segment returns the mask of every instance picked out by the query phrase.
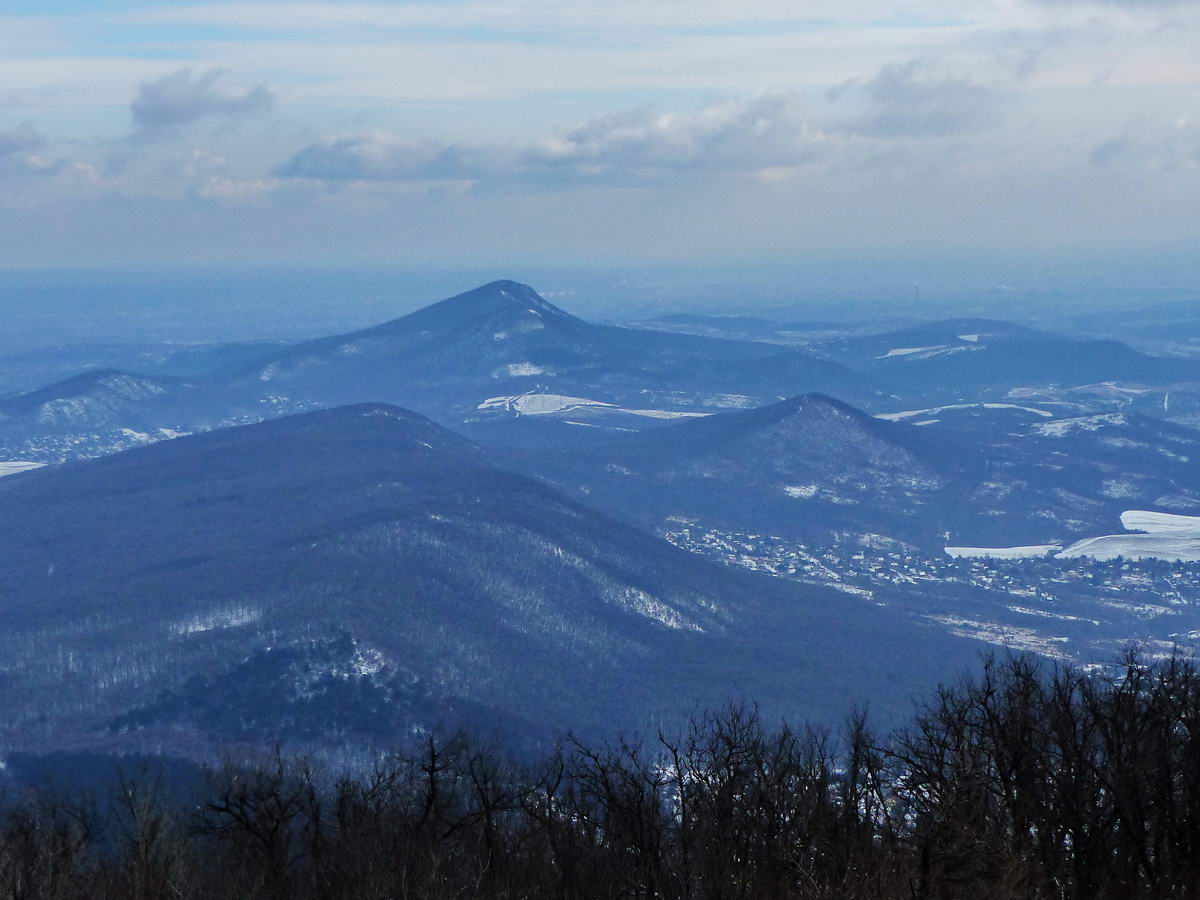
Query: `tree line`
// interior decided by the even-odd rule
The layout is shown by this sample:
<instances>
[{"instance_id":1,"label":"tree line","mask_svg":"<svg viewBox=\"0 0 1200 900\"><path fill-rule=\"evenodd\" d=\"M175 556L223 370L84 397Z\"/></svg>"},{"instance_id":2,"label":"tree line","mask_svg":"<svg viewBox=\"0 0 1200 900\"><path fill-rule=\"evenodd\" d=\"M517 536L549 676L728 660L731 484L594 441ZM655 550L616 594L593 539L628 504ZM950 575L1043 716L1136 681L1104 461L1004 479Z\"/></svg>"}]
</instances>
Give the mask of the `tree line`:
<instances>
[{"instance_id":1,"label":"tree line","mask_svg":"<svg viewBox=\"0 0 1200 900\"><path fill-rule=\"evenodd\" d=\"M800 898L816 900L1128 900L1200 897L1200 671L1181 654L1148 663L1131 650L1116 667L1093 671L1015 655L986 659L977 673L937 690L900 726L878 734L863 713L852 714L841 732L766 723L753 708L735 706L697 717L680 732L595 745L569 738L537 760L518 760L463 735L424 737L416 747L378 759L372 769L335 775L310 759L277 751L255 765L227 765L209 770L204 788L184 802L151 773L125 773L107 794L86 796L28 787L11 792L0 811L0 894L12 899L315 898L330 900L554 897L558 900Z\"/></svg>"}]
</instances>

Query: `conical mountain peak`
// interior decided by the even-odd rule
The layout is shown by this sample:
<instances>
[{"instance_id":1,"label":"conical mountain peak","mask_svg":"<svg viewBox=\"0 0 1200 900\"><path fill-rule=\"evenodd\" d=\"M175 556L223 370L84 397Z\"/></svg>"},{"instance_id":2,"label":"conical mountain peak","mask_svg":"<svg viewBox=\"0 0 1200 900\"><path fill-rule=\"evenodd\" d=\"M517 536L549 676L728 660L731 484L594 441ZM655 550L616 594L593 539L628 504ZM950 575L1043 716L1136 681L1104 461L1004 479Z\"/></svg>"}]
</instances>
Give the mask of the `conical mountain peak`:
<instances>
[{"instance_id":1,"label":"conical mountain peak","mask_svg":"<svg viewBox=\"0 0 1200 900\"><path fill-rule=\"evenodd\" d=\"M743 427L769 427L778 423L800 420L817 420L835 418L857 421L868 427L874 420L861 410L825 394L810 392L785 399L773 404L736 414L743 422Z\"/></svg>"},{"instance_id":2,"label":"conical mountain peak","mask_svg":"<svg viewBox=\"0 0 1200 900\"><path fill-rule=\"evenodd\" d=\"M501 280L492 282L434 304L413 315L438 319L467 320L486 317L503 316L510 314L518 316L532 316L544 319L571 321L578 321L575 317L547 301L528 285L508 280Z\"/></svg>"}]
</instances>

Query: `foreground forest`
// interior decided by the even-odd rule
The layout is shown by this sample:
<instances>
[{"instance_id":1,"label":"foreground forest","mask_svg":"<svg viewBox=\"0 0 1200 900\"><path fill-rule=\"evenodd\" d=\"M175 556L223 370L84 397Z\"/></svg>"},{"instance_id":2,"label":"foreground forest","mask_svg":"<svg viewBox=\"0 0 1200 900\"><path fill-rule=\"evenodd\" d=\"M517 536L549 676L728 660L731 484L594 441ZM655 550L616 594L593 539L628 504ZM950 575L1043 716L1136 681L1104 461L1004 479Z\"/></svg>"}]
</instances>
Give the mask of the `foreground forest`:
<instances>
[{"instance_id":1,"label":"foreground forest","mask_svg":"<svg viewBox=\"0 0 1200 900\"><path fill-rule=\"evenodd\" d=\"M1200 880L1200 672L1193 660L1179 657L1147 664L1132 653L1106 674L1052 666L1018 655L984 661L981 671L921 702L906 725L885 736L873 734L864 714L851 715L842 735L763 722L754 710L736 706L697 718L683 733L590 746L569 738L540 761L516 761L465 736L427 737L411 750L380 759L372 771L336 775L312 761L278 752L256 765L216 767L191 787L131 765L101 794L28 786L9 791L0 823L0 892L11 898L563 898L946 898L1073 898L1083 900L1196 897Z\"/></svg>"}]
</instances>

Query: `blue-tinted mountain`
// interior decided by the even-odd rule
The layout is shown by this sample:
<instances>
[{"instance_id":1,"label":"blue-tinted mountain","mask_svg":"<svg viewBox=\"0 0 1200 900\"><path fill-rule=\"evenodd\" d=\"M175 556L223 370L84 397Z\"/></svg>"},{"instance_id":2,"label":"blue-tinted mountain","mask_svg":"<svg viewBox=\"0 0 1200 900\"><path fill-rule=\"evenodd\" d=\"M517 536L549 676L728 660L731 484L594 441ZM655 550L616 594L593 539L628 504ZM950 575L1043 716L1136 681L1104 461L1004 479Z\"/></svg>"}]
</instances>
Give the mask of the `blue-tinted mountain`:
<instances>
[{"instance_id":1,"label":"blue-tinted mountain","mask_svg":"<svg viewBox=\"0 0 1200 900\"><path fill-rule=\"evenodd\" d=\"M839 532L880 534L911 541L932 543L944 527L938 505L977 463L973 454L962 455L918 428L879 420L834 398L810 393L761 408L692 420L585 449L523 456L529 470L546 472L555 482L598 506L651 529L672 518L820 542Z\"/></svg>"},{"instance_id":2,"label":"blue-tinted mountain","mask_svg":"<svg viewBox=\"0 0 1200 900\"><path fill-rule=\"evenodd\" d=\"M905 358L910 361L1014 342L1038 342L1058 339L1056 335L1005 321L981 318L960 318L924 323L881 333L837 338L820 345L820 352L857 369L871 368L880 360L894 360Z\"/></svg>"},{"instance_id":3,"label":"blue-tinted mountain","mask_svg":"<svg viewBox=\"0 0 1200 900\"><path fill-rule=\"evenodd\" d=\"M168 342L156 343L89 343L44 347L0 357L0 395L28 392L82 373L104 370L139 373L150 377L173 376L187 378L203 377L220 368L228 368L240 361L262 358L286 345L280 342L260 342L185 344Z\"/></svg>"},{"instance_id":4,"label":"blue-tinted mountain","mask_svg":"<svg viewBox=\"0 0 1200 900\"><path fill-rule=\"evenodd\" d=\"M746 316L726 316L674 313L634 321L631 326L653 330L730 339L755 341L794 346L808 346L855 334L878 330L878 325L873 329L870 324L857 322L809 320L799 321L783 321Z\"/></svg>"},{"instance_id":5,"label":"blue-tinted mountain","mask_svg":"<svg viewBox=\"0 0 1200 900\"><path fill-rule=\"evenodd\" d=\"M648 727L674 714L734 697L758 699L770 713L830 718L859 696L883 709L964 659L967 645L908 624L869 602L720 568L577 503L543 482L495 467L487 452L416 413L368 403L171 440L99 459L11 476L0 481L0 594L7 599L0 611L0 745L122 748L154 745L189 752L223 741L399 741L438 724L504 728L531 738L570 728ZM842 660L861 652L870 658L847 672Z\"/></svg>"},{"instance_id":6,"label":"blue-tinted mountain","mask_svg":"<svg viewBox=\"0 0 1200 900\"><path fill-rule=\"evenodd\" d=\"M810 543L886 537L938 553L943 545L1006 546L1062 542L1111 529L1123 510L1141 507L1185 514L1200 509L1200 432L1128 413L1062 418L1038 409L999 404L910 411L901 421L880 420L831 398L810 394L756 410L717 415L570 451L516 455L519 464L606 511L652 530L672 521L694 522L731 531L767 534Z\"/></svg>"},{"instance_id":7,"label":"blue-tinted mountain","mask_svg":"<svg viewBox=\"0 0 1200 900\"><path fill-rule=\"evenodd\" d=\"M206 377L191 379L162 375L147 375L111 369L92 370L33 391L0 397L0 459L55 463L73 459L94 457L190 432L261 418L268 404Z\"/></svg>"},{"instance_id":8,"label":"blue-tinted mountain","mask_svg":"<svg viewBox=\"0 0 1200 900\"><path fill-rule=\"evenodd\" d=\"M1059 387L1071 387L1106 382L1149 385L1200 382L1200 361L1144 354L1116 341L1042 341L1014 341L983 345L980 349L916 360L906 365L903 359L894 361L891 370L902 385L910 389L955 394L967 390L976 391L975 396L1006 394L1015 388L1049 385Z\"/></svg>"},{"instance_id":9,"label":"blue-tinted mountain","mask_svg":"<svg viewBox=\"0 0 1200 900\"><path fill-rule=\"evenodd\" d=\"M182 383L174 379L150 377L111 369L101 369L87 372L30 392L0 397L0 413L10 418L30 419L51 424L74 425L106 425L136 409L147 401L164 396L180 388Z\"/></svg>"},{"instance_id":10,"label":"blue-tinted mountain","mask_svg":"<svg viewBox=\"0 0 1200 900\"><path fill-rule=\"evenodd\" d=\"M488 398L534 393L577 397L626 407L705 411L727 406L731 394L749 406L812 389L860 400L872 392L864 380L841 365L777 346L598 325L581 320L546 301L528 286L501 280L432 305L400 319L367 329L298 345L235 374L251 382L328 405L362 401L397 402L447 421L473 415Z\"/></svg>"},{"instance_id":11,"label":"blue-tinted mountain","mask_svg":"<svg viewBox=\"0 0 1200 900\"><path fill-rule=\"evenodd\" d=\"M18 431L0 432L0 457L52 462L120 450L142 439L123 439L126 431L151 439L357 402L394 402L485 438L495 432L500 443L531 443L576 437L570 428L511 427L530 408L550 423L576 419L581 408L591 424L607 430L652 429L678 414L702 414L726 408L750 408L807 390L820 390L863 404L878 393L860 376L837 363L780 346L591 324L557 308L526 285L500 280L375 327L289 346L235 345L172 355L158 371L177 371L184 377L137 375L105 368L9 399L25 422ZM110 431L89 438L82 426Z\"/></svg>"},{"instance_id":12,"label":"blue-tinted mountain","mask_svg":"<svg viewBox=\"0 0 1200 900\"><path fill-rule=\"evenodd\" d=\"M857 370L892 395L881 404L867 405L872 412L891 412L913 407L980 402L1032 401L1050 404L1060 414L1134 410L1148 415L1191 423L1200 411L1200 360L1143 353L1115 340L1076 339L989 319L954 319L869 336L838 339L815 349Z\"/></svg>"}]
</instances>

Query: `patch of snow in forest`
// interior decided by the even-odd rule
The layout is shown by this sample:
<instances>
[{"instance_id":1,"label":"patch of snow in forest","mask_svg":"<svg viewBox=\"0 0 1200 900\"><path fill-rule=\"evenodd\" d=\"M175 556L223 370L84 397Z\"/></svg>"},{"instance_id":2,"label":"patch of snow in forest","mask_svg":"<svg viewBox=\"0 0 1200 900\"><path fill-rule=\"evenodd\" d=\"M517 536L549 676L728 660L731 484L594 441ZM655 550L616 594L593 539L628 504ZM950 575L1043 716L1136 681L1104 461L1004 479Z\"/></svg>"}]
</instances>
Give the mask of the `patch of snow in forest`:
<instances>
[{"instance_id":1,"label":"patch of snow in forest","mask_svg":"<svg viewBox=\"0 0 1200 900\"><path fill-rule=\"evenodd\" d=\"M1033 431L1043 436L1052 437L1064 437L1076 431L1083 431L1094 432L1108 425L1121 426L1130 424L1126 415L1118 413L1104 414L1058 420L1033 426Z\"/></svg>"},{"instance_id":2,"label":"patch of snow in forest","mask_svg":"<svg viewBox=\"0 0 1200 900\"><path fill-rule=\"evenodd\" d=\"M194 615L171 624L169 628L173 634L183 636L251 624L261 619L263 614L261 609L243 606L235 606Z\"/></svg>"}]
</instances>

